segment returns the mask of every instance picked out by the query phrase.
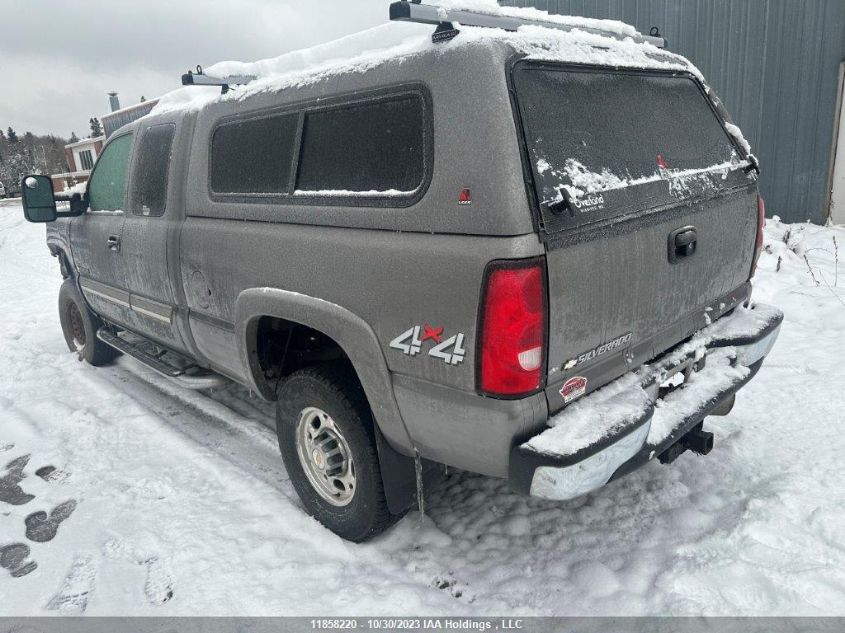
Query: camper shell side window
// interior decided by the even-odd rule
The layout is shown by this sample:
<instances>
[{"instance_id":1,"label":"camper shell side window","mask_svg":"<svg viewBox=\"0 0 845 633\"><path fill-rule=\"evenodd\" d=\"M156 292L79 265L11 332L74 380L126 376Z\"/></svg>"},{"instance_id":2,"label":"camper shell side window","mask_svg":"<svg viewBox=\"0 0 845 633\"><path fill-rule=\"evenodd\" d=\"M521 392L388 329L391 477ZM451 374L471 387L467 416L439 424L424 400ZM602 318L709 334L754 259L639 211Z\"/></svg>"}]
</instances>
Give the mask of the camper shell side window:
<instances>
[{"instance_id":1,"label":"camper shell side window","mask_svg":"<svg viewBox=\"0 0 845 633\"><path fill-rule=\"evenodd\" d=\"M209 195L215 201L279 202L317 206L322 205L400 207L410 206L422 197L431 179L433 147L431 101L427 88L414 84L299 104L224 118L212 129L209 162Z\"/></svg>"}]
</instances>

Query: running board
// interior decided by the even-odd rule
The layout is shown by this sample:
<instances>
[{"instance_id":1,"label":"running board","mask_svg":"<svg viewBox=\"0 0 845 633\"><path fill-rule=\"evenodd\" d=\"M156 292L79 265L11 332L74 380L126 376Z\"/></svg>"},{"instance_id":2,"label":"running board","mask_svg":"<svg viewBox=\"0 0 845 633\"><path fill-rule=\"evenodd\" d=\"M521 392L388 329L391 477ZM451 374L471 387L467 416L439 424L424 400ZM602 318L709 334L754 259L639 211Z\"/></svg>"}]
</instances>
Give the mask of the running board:
<instances>
[{"instance_id":1,"label":"running board","mask_svg":"<svg viewBox=\"0 0 845 633\"><path fill-rule=\"evenodd\" d=\"M202 389L222 387L227 383L226 379L220 375L195 365L191 365L183 368L169 363L161 358L151 354L144 350L137 344L125 340L116 334L104 328L100 328L97 332L97 338L111 347L137 360L160 375L170 379L186 388L193 389Z\"/></svg>"}]
</instances>

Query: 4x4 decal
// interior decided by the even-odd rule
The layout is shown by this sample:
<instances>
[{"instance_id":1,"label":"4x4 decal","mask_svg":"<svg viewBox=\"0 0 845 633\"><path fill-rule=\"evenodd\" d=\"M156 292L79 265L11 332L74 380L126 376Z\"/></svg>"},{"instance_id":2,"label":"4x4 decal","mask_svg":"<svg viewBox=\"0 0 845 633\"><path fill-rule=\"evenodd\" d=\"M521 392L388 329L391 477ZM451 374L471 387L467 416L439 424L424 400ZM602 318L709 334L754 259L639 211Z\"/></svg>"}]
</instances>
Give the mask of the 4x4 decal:
<instances>
[{"instance_id":1,"label":"4x4 decal","mask_svg":"<svg viewBox=\"0 0 845 633\"><path fill-rule=\"evenodd\" d=\"M420 326L414 326L395 338L390 343L390 347L401 351L405 354L413 357L420 352L422 343L420 336Z\"/></svg>"},{"instance_id":2,"label":"4x4 decal","mask_svg":"<svg viewBox=\"0 0 845 633\"><path fill-rule=\"evenodd\" d=\"M465 337L463 333L458 333L443 340L444 327L434 328L427 321L422 327L418 325L411 327L390 341L389 347L396 349L409 356L414 357L422 351L423 341L430 340L435 344L428 352L429 356L440 359L451 365L456 365L464 360L466 351L463 346Z\"/></svg>"},{"instance_id":3,"label":"4x4 decal","mask_svg":"<svg viewBox=\"0 0 845 633\"><path fill-rule=\"evenodd\" d=\"M431 326L426 322L423 327L424 327L424 331L421 341L429 340L429 339L434 341L435 343L440 344L442 341L442 335L444 331L444 327L435 328Z\"/></svg>"}]
</instances>

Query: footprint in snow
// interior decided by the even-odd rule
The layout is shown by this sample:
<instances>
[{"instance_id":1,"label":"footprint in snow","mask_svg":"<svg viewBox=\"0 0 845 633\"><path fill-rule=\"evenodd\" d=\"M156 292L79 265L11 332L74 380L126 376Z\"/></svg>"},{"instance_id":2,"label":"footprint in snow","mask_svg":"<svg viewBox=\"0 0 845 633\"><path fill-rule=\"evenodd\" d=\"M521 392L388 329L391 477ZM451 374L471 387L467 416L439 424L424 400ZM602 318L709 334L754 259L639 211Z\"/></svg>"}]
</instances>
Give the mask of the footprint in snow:
<instances>
[{"instance_id":1,"label":"footprint in snow","mask_svg":"<svg viewBox=\"0 0 845 633\"><path fill-rule=\"evenodd\" d=\"M50 610L58 610L64 612L71 612L84 613L87 607L90 596L94 588L97 570L92 557L87 554L81 554L76 556L57 593L51 598L46 607Z\"/></svg>"},{"instance_id":2,"label":"footprint in snow","mask_svg":"<svg viewBox=\"0 0 845 633\"><path fill-rule=\"evenodd\" d=\"M174 585L170 565L168 559L156 556L143 557L128 543L122 539L118 538L109 541L103 545L103 552L106 557L115 560L122 560L144 566L146 570L146 577L144 587L144 592L149 603L155 605L161 605L169 601L174 595Z\"/></svg>"},{"instance_id":3,"label":"footprint in snow","mask_svg":"<svg viewBox=\"0 0 845 633\"><path fill-rule=\"evenodd\" d=\"M26 575L33 571L37 568L37 564L33 561L25 562L30 553L30 548L26 544L18 543L0 547L0 566L9 571L13 577L18 578Z\"/></svg>"},{"instance_id":4,"label":"footprint in snow","mask_svg":"<svg viewBox=\"0 0 845 633\"><path fill-rule=\"evenodd\" d=\"M36 542L47 542L53 539L56 535L59 525L71 516L76 506L77 502L74 500L68 500L58 505L51 511L49 515L44 511L40 511L33 513L26 517L25 521L26 529L26 535L29 540Z\"/></svg>"},{"instance_id":5,"label":"footprint in snow","mask_svg":"<svg viewBox=\"0 0 845 633\"><path fill-rule=\"evenodd\" d=\"M172 577L169 564L166 560L154 557L141 562L147 569L147 577L145 583L144 589L147 599L151 604L158 605L164 604L172 598L174 593Z\"/></svg>"},{"instance_id":6,"label":"footprint in snow","mask_svg":"<svg viewBox=\"0 0 845 633\"><path fill-rule=\"evenodd\" d=\"M34 495L25 493L19 485L24 477L23 471L30 459L30 455L28 454L10 461L6 466L6 473L0 479L0 501L13 505L23 505L35 498Z\"/></svg>"},{"instance_id":7,"label":"footprint in snow","mask_svg":"<svg viewBox=\"0 0 845 633\"><path fill-rule=\"evenodd\" d=\"M58 482L66 479L68 475L64 472L51 465L47 465L42 467L35 471L35 475L47 482Z\"/></svg>"},{"instance_id":8,"label":"footprint in snow","mask_svg":"<svg viewBox=\"0 0 845 633\"><path fill-rule=\"evenodd\" d=\"M0 452L5 452L12 449L16 445L9 443L11 444L7 444L0 446Z\"/></svg>"},{"instance_id":9,"label":"footprint in snow","mask_svg":"<svg viewBox=\"0 0 845 633\"><path fill-rule=\"evenodd\" d=\"M448 592L453 597L457 599L463 597L464 593L464 589L458 586L458 581L453 578L449 578L435 577L431 584L436 588ZM449 575L451 576L451 571Z\"/></svg>"}]
</instances>

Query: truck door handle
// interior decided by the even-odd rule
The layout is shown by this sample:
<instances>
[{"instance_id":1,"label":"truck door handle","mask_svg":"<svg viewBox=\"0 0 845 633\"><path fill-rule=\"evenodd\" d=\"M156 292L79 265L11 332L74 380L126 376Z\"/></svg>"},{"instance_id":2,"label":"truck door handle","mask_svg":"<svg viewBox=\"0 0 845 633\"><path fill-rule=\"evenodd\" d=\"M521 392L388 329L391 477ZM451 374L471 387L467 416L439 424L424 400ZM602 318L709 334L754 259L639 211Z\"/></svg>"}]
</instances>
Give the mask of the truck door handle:
<instances>
[{"instance_id":1,"label":"truck door handle","mask_svg":"<svg viewBox=\"0 0 845 633\"><path fill-rule=\"evenodd\" d=\"M119 236L115 235L110 235L107 240L107 245L108 249L112 251L119 252L120 250L120 240Z\"/></svg>"},{"instance_id":2,"label":"truck door handle","mask_svg":"<svg viewBox=\"0 0 845 633\"><path fill-rule=\"evenodd\" d=\"M682 259L690 257L696 252L697 246L697 233L695 228L691 226L687 226L675 230L670 233L668 243L668 258L671 263L676 263Z\"/></svg>"}]
</instances>

